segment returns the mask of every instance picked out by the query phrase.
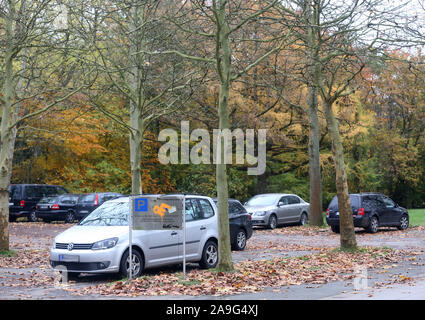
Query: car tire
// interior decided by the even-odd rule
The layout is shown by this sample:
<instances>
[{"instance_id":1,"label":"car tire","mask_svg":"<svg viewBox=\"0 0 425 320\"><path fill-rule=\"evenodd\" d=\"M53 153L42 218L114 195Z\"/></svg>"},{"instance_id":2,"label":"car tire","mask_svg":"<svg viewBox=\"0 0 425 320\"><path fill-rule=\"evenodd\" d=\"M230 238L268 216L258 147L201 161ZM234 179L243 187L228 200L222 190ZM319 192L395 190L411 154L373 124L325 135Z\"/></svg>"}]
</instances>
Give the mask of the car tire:
<instances>
[{"instance_id":1,"label":"car tire","mask_svg":"<svg viewBox=\"0 0 425 320\"><path fill-rule=\"evenodd\" d=\"M144 268L144 260L142 255L137 249L133 248L132 250L133 262L133 268L132 277L135 278L139 277L142 273ZM120 275L124 278L128 278L129 276L129 250L127 249L124 253L121 259L120 266Z\"/></svg>"},{"instance_id":2,"label":"car tire","mask_svg":"<svg viewBox=\"0 0 425 320\"><path fill-rule=\"evenodd\" d=\"M275 214L271 214L273 215L270 215L268 223L268 228L272 230L276 228L277 226L277 219Z\"/></svg>"},{"instance_id":3,"label":"car tire","mask_svg":"<svg viewBox=\"0 0 425 320\"><path fill-rule=\"evenodd\" d=\"M242 251L245 249L247 241L247 235L244 229L239 229L236 235L235 240L233 246L234 249L238 251Z\"/></svg>"},{"instance_id":4,"label":"car tire","mask_svg":"<svg viewBox=\"0 0 425 320\"><path fill-rule=\"evenodd\" d=\"M370 219L368 227L366 229L367 232L372 233L376 233L378 231L379 223L378 218L376 216L372 216Z\"/></svg>"},{"instance_id":5,"label":"car tire","mask_svg":"<svg viewBox=\"0 0 425 320\"><path fill-rule=\"evenodd\" d=\"M9 216L9 222L15 222L16 221L16 217L14 216Z\"/></svg>"},{"instance_id":6,"label":"car tire","mask_svg":"<svg viewBox=\"0 0 425 320\"><path fill-rule=\"evenodd\" d=\"M216 266L218 262L218 246L216 242L211 240L207 241L204 247L201 260L199 262L200 267L203 269L208 269L216 267Z\"/></svg>"},{"instance_id":7,"label":"car tire","mask_svg":"<svg viewBox=\"0 0 425 320\"><path fill-rule=\"evenodd\" d=\"M404 214L403 214L400 219L400 225L396 227L400 230L406 230L408 228L409 224L409 219L408 215Z\"/></svg>"},{"instance_id":8,"label":"car tire","mask_svg":"<svg viewBox=\"0 0 425 320\"><path fill-rule=\"evenodd\" d=\"M340 227L335 225L336 226L331 226L332 233L333 232L339 234L340 232Z\"/></svg>"},{"instance_id":9,"label":"car tire","mask_svg":"<svg viewBox=\"0 0 425 320\"><path fill-rule=\"evenodd\" d=\"M299 225L303 226L307 224L308 220L308 216L304 211L301 215Z\"/></svg>"},{"instance_id":10,"label":"car tire","mask_svg":"<svg viewBox=\"0 0 425 320\"><path fill-rule=\"evenodd\" d=\"M38 220L36 213L37 212L33 209L32 209L28 217L28 220L31 222L37 222Z\"/></svg>"},{"instance_id":11,"label":"car tire","mask_svg":"<svg viewBox=\"0 0 425 320\"><path fill-rule=\"evenodd\" d=\"M65 223L74 223L75 219L75 215L73 211L68 211L68 212L65 219Z\"/></svg>"}]
</instances>

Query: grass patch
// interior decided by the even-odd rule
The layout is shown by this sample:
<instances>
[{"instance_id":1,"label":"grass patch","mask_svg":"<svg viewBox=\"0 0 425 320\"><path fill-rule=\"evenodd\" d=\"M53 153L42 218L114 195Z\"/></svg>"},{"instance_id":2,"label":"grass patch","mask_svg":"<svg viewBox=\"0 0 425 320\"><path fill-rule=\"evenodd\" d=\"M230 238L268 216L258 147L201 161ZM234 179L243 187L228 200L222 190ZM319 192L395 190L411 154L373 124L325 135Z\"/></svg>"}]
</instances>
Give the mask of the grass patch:
<instances>
[{"instance_id":1,"label":"grass patch","mask_svg":"<svg viewBox=\"0 0 425 320\"><path fill-rule=\"evenodd\" d=\"M0 256L5 257L11 257L16 256L16 252L11 250L0 250Z\"/></svg>"},{"instance_id":2,"label":"grass patch","mask_svg":"<svg viewBox=\"0 0 425 320\"><path fill-rule=\"evenodd\" d=\"M193 279L191 280L178 280L177 283L185 286L190 286L201 285L202 283L202 281L197 279Z\"/></svg>"},{"instance_id":3,"label":"grass patch","mask_svg":"<svg viewBox=\"0 0 425 320\"><path fill-rule=\"evenodd\" d=\"M408 210L409 216L409 224L412 226L425 226L425 209L410 209Z\"/></svg>"}]
</instances>

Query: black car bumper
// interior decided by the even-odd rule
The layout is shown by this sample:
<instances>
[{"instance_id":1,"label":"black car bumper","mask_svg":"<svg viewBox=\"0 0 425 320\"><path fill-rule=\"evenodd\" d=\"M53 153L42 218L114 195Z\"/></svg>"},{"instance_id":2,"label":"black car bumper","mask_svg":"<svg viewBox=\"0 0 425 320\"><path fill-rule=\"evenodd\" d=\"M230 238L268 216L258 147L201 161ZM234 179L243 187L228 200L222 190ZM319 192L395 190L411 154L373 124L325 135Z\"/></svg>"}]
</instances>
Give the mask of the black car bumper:
<instances>
[{"instance_id":1,"label":"black car bumper","mask_svg":"<svg viewBox=\"0 0 425 320\"><path fill-rule=\"evenodd\" d=\"M369 217L365 216L353 216L353 222L355 227L359 227L366 228L369 224ZM340 225L340 221L339 217L328 217L327 216L326 221L329 226L338 226Z\"/></svg>"},{"instance_id":2,"label":"black car bumper","mask_svg":"<svg viewBox=\"0 0 425 320\"><path fill-rule=\"evenodd\" d=\"M36 211L36 215L37 217L42 219L57 220L65 220L67 215L68 211L62 210L56 210L55 212L43 211Z\"/></svg>"},{"instance_id":3,"label":"black car bumper","mask_svg":"<svg viewBox=\"0 0 425 320\"><path fill-rule=\"evenodd\" d=\"M10 210L9 208L9 216L17 218L20 217L25 217L29 216L29 213L31 212L24 210Z\"/></svg>"}]
</instances>

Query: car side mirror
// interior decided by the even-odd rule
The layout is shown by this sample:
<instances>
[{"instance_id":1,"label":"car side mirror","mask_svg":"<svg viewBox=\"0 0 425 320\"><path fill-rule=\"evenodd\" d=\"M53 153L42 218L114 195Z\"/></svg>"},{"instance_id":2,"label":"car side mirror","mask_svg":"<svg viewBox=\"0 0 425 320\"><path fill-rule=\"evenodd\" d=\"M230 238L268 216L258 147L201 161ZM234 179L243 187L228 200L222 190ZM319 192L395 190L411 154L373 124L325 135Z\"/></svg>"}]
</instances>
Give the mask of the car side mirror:
<instances>
[{"instance_id":1,"label":"car side mirror","mask_svg":"<svg viewBox=\"0 0 425 320\"><path fill-rule=\"evenodd\" d=\"M277 207L285 206L284 205L284 203L283 202L279 202L277 205Z\"/></svg>"}]
</instances>

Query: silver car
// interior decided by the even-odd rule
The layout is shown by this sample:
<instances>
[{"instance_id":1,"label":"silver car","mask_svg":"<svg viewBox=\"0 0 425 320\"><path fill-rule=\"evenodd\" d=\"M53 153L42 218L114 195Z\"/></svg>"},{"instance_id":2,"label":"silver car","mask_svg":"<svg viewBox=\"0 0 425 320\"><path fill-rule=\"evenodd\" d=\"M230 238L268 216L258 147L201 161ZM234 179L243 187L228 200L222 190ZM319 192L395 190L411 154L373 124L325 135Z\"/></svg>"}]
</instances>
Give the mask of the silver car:
<instances>
[{"instance_id":1,"label":"silver car","mask_svg":"<svg viewBox=\"0 0 425 320\"><path fill-rule=\"evenodd\" d=\"M120 273L125 278L129 273L129 229L128 225L129 207L129 197L123 197L106 202L96 209L77 225L57 235L50 253L50 263L53 268L66 271L70 274L87 273ZM202 268L210 268L215 267L218 261L218 240L217 209L211 198L200 196L186 196L186 262L198 262ZM183 262L183 235L182 230L133 230L133 248L132 252L133 266L132 274L137 277L141 274L144 269Z\"/></svg>"},{"instance_id":2,"label":"silver car","mask_svg":"<svg viewBox=\"0 0 425 320\"><path fill-rule=\"evenodd\" d=\"M273 229L282 224L297 223L303 225L307 223L309 215L309 211L310 205L297 195L291 194L261 194L253 197L247 202L245 204L245 208L252 216L252 222L253 226L264 226Z\"/></svg>"}]
</instances>

